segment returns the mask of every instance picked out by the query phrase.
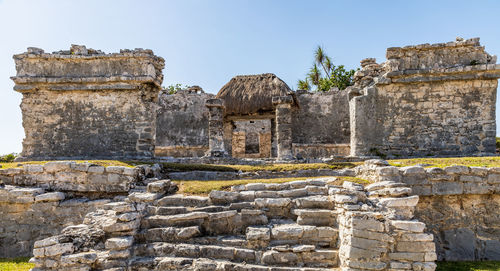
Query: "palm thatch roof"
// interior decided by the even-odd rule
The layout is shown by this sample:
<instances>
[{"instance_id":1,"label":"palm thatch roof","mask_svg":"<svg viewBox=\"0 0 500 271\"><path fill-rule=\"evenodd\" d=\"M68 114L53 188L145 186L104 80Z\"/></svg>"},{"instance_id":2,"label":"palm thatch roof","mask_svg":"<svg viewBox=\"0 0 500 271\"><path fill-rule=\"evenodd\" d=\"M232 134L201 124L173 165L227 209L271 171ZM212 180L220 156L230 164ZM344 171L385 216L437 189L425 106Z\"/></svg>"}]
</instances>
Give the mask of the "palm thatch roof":
<instances>
[{"instance_id":1,"label":"palm thatch roof","mask_svg":"<svg viewBox=\"0 0 500 271\"><path fill-rule=\"evenodd\" d=\"M288 85L274 74L271 73L252 75L241 75L233 78L221 88L216 97L225 100L226 114L230 114L243 115L269 111L273 110L272 97L277 96L286 96L291 90Z\"/></svg>"}]
</instances>

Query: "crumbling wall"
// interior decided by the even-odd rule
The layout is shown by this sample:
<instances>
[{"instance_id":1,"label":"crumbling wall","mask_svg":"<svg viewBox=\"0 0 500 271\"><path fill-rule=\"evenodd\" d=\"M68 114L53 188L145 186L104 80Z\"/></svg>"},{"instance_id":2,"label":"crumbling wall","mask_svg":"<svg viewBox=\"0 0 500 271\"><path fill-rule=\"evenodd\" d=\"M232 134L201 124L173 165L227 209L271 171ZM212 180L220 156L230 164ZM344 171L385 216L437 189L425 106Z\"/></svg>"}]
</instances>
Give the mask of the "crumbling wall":
<instances>
[{"instance_id":1,"label":"crumbling wall","mask_svg":"<svg viewBox=\"0 0 500 271\"><path fill-rule=\"evenodd\" d=\"M96 210L108 203L119 200L145 183L141 182L148 176L153 177L159 173L159 166L142 166L133 168L120 166L111 166L105 167L87 163L78 163L67 161L58 162L49 162L43 165L31 164L26 164L21 168L0 169L0 233L0 257L15 257L32 255L33 245L35 241L58 234L65 227L80 224L88 213Z\"/></svg>"},{"instance_id":2,"label":"crumbling wall","mask_svg":"<svg viewBox=\"0 0 500 271\"><path fill-rule=\"evenodd\" d=\"M366 165L357 170L358 176L379 181L400 181L412 188L413 194L420 197L415 213L416 217L427 225L428 229L434 234L437 254L439 260L453 261L472 260L500 260L500 168L467 167L463 166L453 166L442 168L424 168L417 166L400 168L385 166L381 167Z\"/></svg>"},{"instance_id":3,"label":"crumbling wall","mask_svg":"<svg viewBox=\"0 0 500 271\"><path fill-rule=\"evenodd\" d=\"M189 89L179 91L174 94L162 94L159 98L159 106L156 125L156 137L155 156L190 157L202 157L208 150L209 143L208 140L208 129L209 113L208 109L205 105L205 101L214 97L214 95L205 93L201 91L190 91Z\"/></svg>"},{"instance_id":4,"label":"crumbling wall","mask_svg":"<svg viewBox=\"0 0 500 271\"><path fill-rule=\"evenodd\" d=\"M32 255L33 245L36 240L43 239L57 234L65 227L80 224L87 213L94 211L111 200L107 199L91 200L84 197L69 198L67 194L62 192L48 192L41 188L28 188L8 185L0 189L0 226L0 257L13 257L28 256Z\"/></svg>"},{"instance_id":5,"label":"crumbling wall","mask_svg":"<svg viewBox=\"0 0 500 271\"><path fill-rule=\"evenodd\" d=\"M135 158L152 157L155 139L156 102L163 76L161 72L164 66L164 60L154 55L151 50L123 50L119 53L107 54L80 46L72 46L71 51L61 51L50 54L36 48L29 48L27 53L15 55L17 74L13 79L16 84L14 89L23 94L21 107L23 115L23 124L26 136L23 142L21 157L25 159L84 158Z\"/></svg>"},{"instance_id":6,"label":"crumbling wall","mask_svg":"<svg viewBox=\"0 0 500 271\"><path fill-rule=\"evenodd\" d=\"M49 162L43 165L39 164L26 164L21 168L0 169L0 179L4 184L26 186L40 187L54 191L79 192L85 193L90 192L98 194L108 193L109 196L112 193L127 193L130 189L134 187L139 175L139 169L119 166L111 166L107 167L86 163L81 163L61 161L62 162Z\"/></svg>"},{"instance_id":7,"label":"crumbling wall","mask_svg":"<svg viewBox=\"0 0 500 271\"><path fill-rule=\"evenodd\" d=\"M359 156L374 155L404 156L453 155L474 155L495 153L495 137L496 133L495 112L497 80L500 76L500 65L496 65L496 57L488 55L477 39L430 45L428 44L387 49L387 62L380 65L373 59L362 60L362 69L355 74L356 85L350 90L351 118L351 155Z\"/></svg>"}]
</instances>

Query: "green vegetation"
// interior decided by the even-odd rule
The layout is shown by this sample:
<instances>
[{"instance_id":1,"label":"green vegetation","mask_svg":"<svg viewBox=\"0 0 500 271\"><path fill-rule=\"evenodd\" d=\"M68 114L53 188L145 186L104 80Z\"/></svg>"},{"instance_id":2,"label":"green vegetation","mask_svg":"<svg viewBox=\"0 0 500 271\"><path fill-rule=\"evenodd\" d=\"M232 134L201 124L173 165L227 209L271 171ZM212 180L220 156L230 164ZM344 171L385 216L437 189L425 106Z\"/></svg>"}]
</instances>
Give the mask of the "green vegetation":
<instances>
[{"instance_id":1,"label":"green vegetation","mask_svg":"<svg viewBox=\"0 0 500 271\"><path fill-rule=\"evenodd\" d=\"M8 154L6 155L0 156L0 163L7 163L15 161L13 160L18 156L14 153L10 153L12 154Z\"/></svg>"},{"instance_id":2,"label":"green vegetation","mask_svg":"<svg viewBox=\"0 0 500 271\"><path fill-rule=\"evenodd\" d=\"M28 257L20 257L18 258L0 258L0 271L27 271L35 267L35 265L28 262L30 258Z\"/></svg>"},{"instance_id":3,"label":"green vegetation","mask_svg":"<svg viewBox=\"0 0 500 271\"><path fill-rule=\"evenodd\" d=\"M335 66L330 57L326 55L322 47L318 46L315 52L314 64L307 75L306 79L298 81L298 89L311 91L311 84L316 87L315 91L328 91L332 88L336 87L340 90L342 90L353 84L353 76L356 70L346 70L343 65Z\"/></svg>"},{"instance_id":4,"label":"green vegetation","mask_svg":"<svg viewBox=\"0 0 500 271\"><path fill-rule=\"evenodd\" d=\"M472 166L485 167L500 167L500 157L457 157L453 158L421 158L407 159L403 159L387 160L391 165L400 167L418 165L423 165L426 167L438 167L443 168L447 166L456 165Z\"/></svg>"},{"instance_id":5,"label":"green vegetation","mask_svg":"<svg viewBox=\"0 0 500 271\"><path fill-rule=\"evenodd\" d=\"M240 185L251 183L281 183L299 180L313 179L320 178L325 178L323 177L297 177L295 178L282 178L260 179L250 179L228 180L200 181L196 180L182 181L175 181L179 186L179 193L183 194L194 195L206 195L210 193L210 191L215 190L229 191L231 186ZM335 180L328 183L334 185L342 185L344 181L349 181L365 185L371 183L368 181L363 179L352 177L335 177Z\"/></svg>"},{"instance_id":6,"label":"green vegetation","mask_svg":"<svg viewBox=\"0 0 500 271\"><path fill-rule=\"evenodd\" d=\"M278 172L287 171L307 170L326 169L333 169L352 168L356 166L361 163L354 163L342 162L340 163L320 163L298 164L277 164L255 165L224 165L202 164L192 164L170 163L163 163L164 168L168 171L190 171L199 170L208 171L231 172L237 172L241 170L243 172L268 171Z\"/></svg>"},{"instance_id":7,"label":"green vegetation","mask_svg":"<svg viewBox=\"0 0 500 271\"><path fill-rule=\"evenodd\" d=\"M500 149L500 137L496 137L496 145L497 153Z\"/></svg>"},{"instance_id":8,"label":"green vegetation","mask_svg":"<svg viewBox=\"0 0 500 271\"><path fill-rule=\"evenodd\" d=\"M163 87L163 89L166 93L170 95L170 94L174 94L178 91L189 87L187 86L183 86L179 83L177 84L170 85L166 87Z\"/></svg>"},{"instance_id":9,"label":"green vegetation","mask_svg":"<svg viewBox=\"0 0 500 271\"><path fill-rule=\"evenodd\" d=\"M500 261L483 261L481 262L477 261L475 262L438 262L436 271L500 271Z\"/></svg>"}]
</instances>

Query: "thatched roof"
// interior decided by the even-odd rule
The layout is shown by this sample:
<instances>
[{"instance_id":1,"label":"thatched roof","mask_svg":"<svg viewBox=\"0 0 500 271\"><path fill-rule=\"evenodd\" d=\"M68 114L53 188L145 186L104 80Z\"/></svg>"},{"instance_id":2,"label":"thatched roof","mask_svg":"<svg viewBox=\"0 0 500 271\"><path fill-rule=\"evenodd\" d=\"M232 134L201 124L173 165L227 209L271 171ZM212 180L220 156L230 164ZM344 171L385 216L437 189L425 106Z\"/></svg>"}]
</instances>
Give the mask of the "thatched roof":
<instances>
[{"instance_id":1,"label":"thatched roof","mask_svg":"<svg viewBox=\"0 0 500 271\"><path fill-rule=\"evenodd\" d=\"M216 97L225 100L226 114L234 114L243 115L273 110L272 99L273 96L285 96L291 91L287 84L274 74L271 73L252 75L242 75L234 77L225 85L220 90Z\"/></svg>"}]
</instances>

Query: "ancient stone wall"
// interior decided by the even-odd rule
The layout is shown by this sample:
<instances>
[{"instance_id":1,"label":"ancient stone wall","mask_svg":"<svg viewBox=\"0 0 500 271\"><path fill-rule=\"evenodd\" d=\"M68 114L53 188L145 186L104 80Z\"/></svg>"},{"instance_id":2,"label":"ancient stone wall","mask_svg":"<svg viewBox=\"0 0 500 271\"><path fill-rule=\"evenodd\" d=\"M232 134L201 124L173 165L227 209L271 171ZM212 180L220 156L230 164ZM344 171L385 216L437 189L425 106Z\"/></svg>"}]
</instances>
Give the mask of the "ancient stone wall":
<instances>
[{"instance_id":1,"label":"ancient stone wall","mask_svg":"<svg viewBox=\"0 0 500 271\"><path fill-rule=\"evenodd\" d=\"M54 191L93 193L97 195L102 194L110 195L113 193L127 193L135 184L139 175L139 169L119 166L111 166L107 167L95 165L88 163L81 163L61 161L62 162L49 162L43 165L39 164L26 164L21 168L0 169L0 179L4 184L25 186L38 187Z\"/></svg>"},{"instance_id":2,"label":"ancient stone wall","mask_svg":"<svg viewBox=\"0 0 500 271\"><path fill-rule=\"evenodd\" d=\"M298 92L296 96L298 105L292 113L292 125L293 143L304 144L336 144L349 143L350 138L349 115L349 107L348 92L344 90L332 90L328 92L303 93Z\"/></svg>"},{"instance_id":3,"label":"ancient stone wall","mask_svg":"<svg viewBox=\"0 0 500 271\"><path fill-rule=\"evenodd\" d=\"M16 84L14 89L23 94L21 107L23 115L23 124L26 136L23 142L21 157L25 159L84 158L90 157L99 158L135 158L152 157L155 139L156 102L163 77L161 71L164 65L164 60L154 55L151 50L123 50L119 53L107 54L80 46L72 46L71 51L61 51L50 54L36 48L29 48L28 52L14 56L16 64L17 74L13 79Z\"/></svg>"},{"instance_id":4,"label":"ancient stone wall","mask_svg":"<svg viewBox=\"0 0 500 271\"><path fill-rule=\"evenodd\" d=\"M201 92L186 90L181 90L174 94L161 94L159 98L159 107L157 115L156 130L155 156L190 157L202 157L208 150L208 126L209 116L208 109L205 105L205 101L214 97L214 95Z\"/></svg>"},{"instance_id":5,"label":"ancient stone wall","mask_svg":"<svg viewBox=\"0 0 500 271\"><path fill-rule=\"evenodd\" d=\"M434 235L439 260L455 261L468 260L500 260L500 208L500 168L492 168L453 166L443 168L424 168L417 166L399 168L387 167L365 166L357 169L358 176L380 182L389 181L395 181L402 182L412 188L413 194L420 197L415 214L418 219L426 224L428 228Z\"/></svg>"},{"instance_id":6,"label":"ancient stone wall","mask_svg":"<svg viewBox=\"0 0 500 271\"><path fill-rule=\"evenodd\" d=\"M496 59L485 52L478 39L431 45L427 44L387 49L387 57L388 61L380 65L376 64L374 59L362 60L362 69L355 74L356 85L350 90L351 120L351 154L356 156L373 155L405 156L450 155L468 155L491 154L495 152L495 138L496 132L495 111L497 80L500 76L500 65L496 65Z\"/></svg>"},{"instance_id":7,"label":"ancient stone wall","mask_svg":"<svg viewBox=\"0 0 500 271\"><path fill-rule=\"evenodd\" d=\"M33 245L35 241L59 234L62 229L68 226L80 224L87 213L94 211L111 200L107 199L91 200L84 197L74 197L70 198L66 193L60 192L48 192L41 188L30 188L8 185L0 189L0 226L0 257L11 257L32 256Z\"/></svg>"},{"instance_id":8,"label":"ancient stone wall","mask_svg":"<svg viewBox=\"0 0 500 271\"><path fill-rule=\"evenodd\" d=\"M34 242L41 239L58 234L64 227L80 224L88 213L96 210L106 204L118 200L143 185L143 180L148 176L152 178L158 175L159 167L155 166L143 166L134 168L118 166L111 166L105 167L87 163L78 163L67 161L60 162L49 162L43 165L27 164L20 168L0 169L0 233L0 257L31 256Z\"/></svg>"},{"instance_id":9,"label":"ancient stone wall","mask_svg":"<svg viewBox=\"0 0 500 271\"><path fill-rule=\"evenodd\" d=\"M305 158L318 158L334 156L348 156L350 152L348 144L350 139L349 114L349 103L347 91L332 90L328 92L309 93L311 92L304 93L298 92L296 96L298 106L293 109L292 116L292 136L294 157Z\"/></svg>"},{"instance_id":10,"label":"ancient stone wall","mask_svg":"<svg viewBox=\"0 0 500 271\"><path fill-rule=\"evenodd\" d=\"M81 225L67 227L58 235L36 242L34 246L34 262L40 270L82 270L114 268L132 270L257 270L324 271L339 268L347 270L390 270L405 269L434 271L436 255L432 234L425 233L425 224L411 219L419 196L408 196L411 191L404 183L376 183L365 188L359 184L344 182L342 186L331 185L333 178L323 178L272 184L254 183L230 187L232 191L211 191L208 197L179 195L169 195L174 184L167 180L150 182L145 191L133 193L119 202L105 204L103 208L89 214Z\"/></svg>"}]
</instances>

